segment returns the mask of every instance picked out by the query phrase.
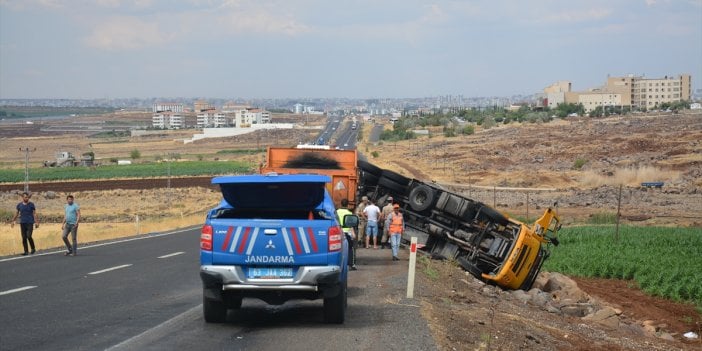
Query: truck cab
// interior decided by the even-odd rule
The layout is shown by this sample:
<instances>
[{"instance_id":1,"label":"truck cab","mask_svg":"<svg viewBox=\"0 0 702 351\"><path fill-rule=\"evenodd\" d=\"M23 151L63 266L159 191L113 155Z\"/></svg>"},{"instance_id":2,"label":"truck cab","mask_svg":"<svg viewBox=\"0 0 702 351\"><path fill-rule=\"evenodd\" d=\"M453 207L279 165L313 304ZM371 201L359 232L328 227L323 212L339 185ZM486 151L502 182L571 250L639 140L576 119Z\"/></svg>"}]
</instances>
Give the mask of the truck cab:
<instances>
[{"instance_id":1,"label":"truck cab","mask_svg":"<svg viewBox=\"0 0 702 351\"><path fill-rule=\"evenodd\" d=\"M347 216L339 223L335 215L335 207L326 187L331 180L330 176L310 174L280 175L272 173L263 175L227 176L213 178L212 183L220 186L223 198L219 204L208 212L200 240L200 275L203 285L203 311L206 322L225 322L228 309L240 308L244 298L254 298L278 305L292 299L324 299L324 321L331 323L343 323L347 302L348 246L340 226L355 226L359 219L355 216Z\"/></svg>"}]
</instances>

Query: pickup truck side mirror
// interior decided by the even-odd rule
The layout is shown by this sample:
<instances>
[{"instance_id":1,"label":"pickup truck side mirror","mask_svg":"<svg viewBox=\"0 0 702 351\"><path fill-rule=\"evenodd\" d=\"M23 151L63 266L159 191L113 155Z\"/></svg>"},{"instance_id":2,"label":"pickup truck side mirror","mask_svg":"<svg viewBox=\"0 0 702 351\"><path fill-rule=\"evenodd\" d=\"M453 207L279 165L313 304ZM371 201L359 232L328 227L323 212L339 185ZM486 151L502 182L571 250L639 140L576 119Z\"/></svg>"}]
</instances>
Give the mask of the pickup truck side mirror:
<instances>
[{"instance_id":1,"label":"pickup truck side mirror","mask_svg":"<svg viewBox=\"0 0 702 351\"><path fill-rule=\"evenodd\" d=\"M358 226L359 220L358 216L354 215L345 215L343 219L343 222L342 227L354 227Z\"/></svg>"}]
</instances>

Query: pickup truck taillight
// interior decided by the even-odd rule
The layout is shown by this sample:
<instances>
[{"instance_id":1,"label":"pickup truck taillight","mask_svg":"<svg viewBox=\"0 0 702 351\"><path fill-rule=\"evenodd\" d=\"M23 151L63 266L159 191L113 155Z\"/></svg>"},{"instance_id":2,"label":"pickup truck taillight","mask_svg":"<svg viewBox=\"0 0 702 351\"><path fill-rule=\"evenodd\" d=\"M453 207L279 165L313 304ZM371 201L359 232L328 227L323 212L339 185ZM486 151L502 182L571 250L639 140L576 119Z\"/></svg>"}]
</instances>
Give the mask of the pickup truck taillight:
<instances>
[{"instance_id":1,"label":"pickup truck taillight","mask_svg":"<svg viewBox=\"0 0 702 351\"><path fill-rule=\"evenodd\" d=\"M212 251L212 238L213 230L212 226L208 225L204 225L202 228L200 240L200 246L202 250L208 251Z\"/></svg>"},{"instance_id":2,"label":"pickup truck taillight","mask_svg":"<svg viewBox=\"0 0 702 351\"><path fill-rule=\"evenodd\" d=\"M337 226L331 226L328 231L328 252L340 251L342 247L343 233L341 227Z\"/></svg>"}]
</instances>

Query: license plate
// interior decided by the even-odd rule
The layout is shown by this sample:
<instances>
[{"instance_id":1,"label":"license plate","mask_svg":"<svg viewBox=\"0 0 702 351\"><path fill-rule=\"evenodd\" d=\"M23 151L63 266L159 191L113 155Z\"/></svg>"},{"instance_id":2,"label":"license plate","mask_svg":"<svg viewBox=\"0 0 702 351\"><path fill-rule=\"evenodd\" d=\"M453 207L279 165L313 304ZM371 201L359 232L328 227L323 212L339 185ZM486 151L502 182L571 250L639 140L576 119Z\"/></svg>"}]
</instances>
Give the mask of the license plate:
<instances>
[{"instance_id":1,"label":"license plate","mask_svg":"<svg viewBox=\"0 0 702 351\"><path fill-rule=\"evenodd\" d=\"M248 270L247 278L266 279L270 279L293 278L293 268L269 267L249 267Z\"/></svg>"}]
</instances>

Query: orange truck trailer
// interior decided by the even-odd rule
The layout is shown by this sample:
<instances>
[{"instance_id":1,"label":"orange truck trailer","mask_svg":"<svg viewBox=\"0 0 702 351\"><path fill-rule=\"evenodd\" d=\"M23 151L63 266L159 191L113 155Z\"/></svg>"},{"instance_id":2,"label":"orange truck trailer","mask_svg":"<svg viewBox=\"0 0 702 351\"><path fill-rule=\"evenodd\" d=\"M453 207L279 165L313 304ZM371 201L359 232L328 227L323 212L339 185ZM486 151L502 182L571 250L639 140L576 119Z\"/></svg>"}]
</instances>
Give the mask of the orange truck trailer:
<instances>
[{"instance_id":1,"label":"orange truck trailer","mask_svg":"<svg viewBox=\"0 0 702 351\"><path fill-rule=\"evenodd\" d=\"M357 160L357 150L347 150L333 149L327 145L299 145L295 147L268 147L265 164L261 166L260 173L265 174L273 172L280 174L302 174L307 173L328 175L332 177L332 182L327 184L327 190L331 195L335 206L339 208L342 199L348 199L350 209L355 208L358 177Z\"/></svg>"}]
</instances>

